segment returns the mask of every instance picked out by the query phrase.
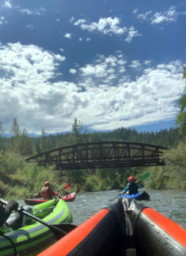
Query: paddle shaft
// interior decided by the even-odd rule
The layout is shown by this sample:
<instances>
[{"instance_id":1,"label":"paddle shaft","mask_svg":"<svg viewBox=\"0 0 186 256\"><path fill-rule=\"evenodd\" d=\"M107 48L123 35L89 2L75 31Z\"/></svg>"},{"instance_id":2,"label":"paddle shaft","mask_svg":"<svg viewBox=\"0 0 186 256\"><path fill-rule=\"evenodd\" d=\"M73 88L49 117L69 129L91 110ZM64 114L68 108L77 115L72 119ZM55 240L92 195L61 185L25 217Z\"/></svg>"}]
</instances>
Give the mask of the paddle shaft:
<instances>
[{"instance_id":1,"label":"paddle shaft","mask_svg":"<svg viewBox=\"0 0 186 256\"><path fill-rule=\"evenodd\" d=\"M115 199L120 195L118 193L118 195L111 199L109 199L109 201L113 201Z\"/></svg>"},{"instance_id":2,"label":"paddle shaft","mask_svg":"<svg viewBox=\"0 0 186 256\"><path fill-rule=\"evenodd\" d=\"M36 216L33 215L21 209L20 211L27 216L34 219L35 220L46 226L51 229L51 230L56 231L63 235L65 235L69 232L75 228L76 228L76 226L72 224L60 223L62 224L52 224L54 225L49 224Z\"/></svg>"},{"instance_id":3,"label":"paddle shaft","mask_svg":"<svg viewBox=\"0 0 186 256\"><path fill-rule=\"evenodd\" d=\"M56 226L49 224L36 216L31 214L30 213L25 211L22 209L21 209L17 211L19 211L19 212L39 222L44 225L53 230L61 233L62 234L67 235L65 234L69 233L61 229Z\"/></svg>"}]
</instances>

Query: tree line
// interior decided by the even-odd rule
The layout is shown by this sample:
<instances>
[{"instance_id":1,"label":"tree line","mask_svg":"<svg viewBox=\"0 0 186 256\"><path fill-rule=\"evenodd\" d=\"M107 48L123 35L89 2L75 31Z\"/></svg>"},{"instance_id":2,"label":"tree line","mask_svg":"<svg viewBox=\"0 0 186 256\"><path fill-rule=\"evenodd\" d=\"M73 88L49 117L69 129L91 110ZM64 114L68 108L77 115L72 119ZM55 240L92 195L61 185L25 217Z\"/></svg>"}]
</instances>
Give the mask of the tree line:
<instances>
[{"instance_id":1,"label":"tree line","mask_svg":"<svg viewBox=\"0 0 186 256\"><path fill-rule=\"evenodd\" d=\"M181 134L178 129L163 130L158 132L146 132L140 133L135 130L130 129L120 128L110 132L83 133L83 128L79 121L75 119L70 133L66 134L57 134L47 135L43 128L39 137L29 137L28 132L20 127L18 121L14 118L11 128L11 137L0 137L0 172L1 176L0 187L0 195L9 197L14 196L21 198L38 192L45 180L50 180L56 190L60 190L67 181L73 184L73 190L80 191L96 191L116 189L123 189L127 176L132 174L138 177L148 169L151 173L151 178L144 182L145 187L154 188L186 188L186 184L180 183L183 185L179 186L178 179L173 176L179 172L183 176L185 168L183 163L182 169L179 165L181 164L180 159L184 153L184 134ZM164 155L169 167L157 167L145 168L141 167L135 168L96 169L59 171L54 171L52 167L48 168L41 167L34 163L27 163L25 160L27 157L57 148L82 143L100 142L103 141L125 141L151 144L166 147L170 150ZM178 165L177 169L171 169L170 166L173 162L172 154Z\"/></svg>"},{"instance_id":2,"label":"tree line","mask_svg":"<svg viewBox=\"0 0 186 256\"><path fill-rule=\"evenodd\" d=\"M100 132L88 133L81 132L85 129L83 127L77 119L75 119L72 125L72 131L66 134L52 134L48 135L43 128L41 134L37 137L30 137L26 129L21 129L21 128L16 118L12 121L12 125L10 129L11 133L10 137L4 137L2 132L0 135L0 151L6 151L11 152L18 153L23 156L27 157L57 148L82 143L87 143L109 141L120 141L142 143L150 144L170 148L177 145L184 137L184 134L180 134L179 128L173 128L169 130L162 130L158 132L138 132L133 129L119 128L109 132ZM2 122L0 127L2 127Z\"/></svg>"}]
</instances>

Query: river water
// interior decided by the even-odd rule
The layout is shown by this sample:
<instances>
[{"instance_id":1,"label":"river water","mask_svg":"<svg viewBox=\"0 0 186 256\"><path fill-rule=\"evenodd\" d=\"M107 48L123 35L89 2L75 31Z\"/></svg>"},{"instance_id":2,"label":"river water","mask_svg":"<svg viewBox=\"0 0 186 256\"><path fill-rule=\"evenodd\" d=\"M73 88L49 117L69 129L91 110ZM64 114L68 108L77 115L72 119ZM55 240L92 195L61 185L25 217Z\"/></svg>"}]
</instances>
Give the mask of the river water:
<instances>
[{"instance_id":1,"label":"river water","mask_svg":"<svg viewBox=\"0 0 186 256\"><path fill-rule=\"evenodd\" d=\"M145 190L150 195L151 199L150 201L140 201L144 204L156 210L179 224L186 229L186 191L174 190ZM110 205L112 203L117 201L118 199L110 200L117 196L118 192L114 191L105 191L103 192L79 193L74 201L68 203L73 215L73 223L77 225L81 224L85 220L106 206Z\"/></svg>"}]
</instances>

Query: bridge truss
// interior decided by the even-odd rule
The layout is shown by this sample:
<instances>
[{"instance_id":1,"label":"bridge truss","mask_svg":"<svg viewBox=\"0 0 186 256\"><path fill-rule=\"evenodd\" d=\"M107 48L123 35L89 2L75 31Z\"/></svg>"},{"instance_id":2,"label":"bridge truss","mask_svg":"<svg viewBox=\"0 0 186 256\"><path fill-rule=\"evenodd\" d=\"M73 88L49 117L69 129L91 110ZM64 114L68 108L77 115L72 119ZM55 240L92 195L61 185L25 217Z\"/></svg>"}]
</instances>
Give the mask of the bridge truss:
<instances>
[{"instance_id":1,"label":"bridge truss","mask_svg":"<svg viewBox=\"0 0 186 256\"><path fill-rule=\"evenodd\" d=\"M147 144L136 143L128 142L115 142L112 141L108 142L101 142L80 144L63 147L51 150L31 157L27 158L27 161L36 161L39 165L46 166L51 165L57 170L79 169L102 168L130 167L139 166L156 166L164 165L164 162L162 158L162 155L165 148L163 147Z\"/></svg>"}]
</instances>

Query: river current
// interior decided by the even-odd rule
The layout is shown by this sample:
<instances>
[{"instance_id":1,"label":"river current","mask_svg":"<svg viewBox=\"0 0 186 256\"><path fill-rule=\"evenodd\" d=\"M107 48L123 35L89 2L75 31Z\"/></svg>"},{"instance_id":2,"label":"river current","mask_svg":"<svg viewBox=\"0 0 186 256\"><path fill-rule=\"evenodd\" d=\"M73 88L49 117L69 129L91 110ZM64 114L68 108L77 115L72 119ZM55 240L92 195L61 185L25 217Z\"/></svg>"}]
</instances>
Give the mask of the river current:
<instances>
[{"instance_id":1,"label":"river current","mask_svg":"<svg viewBox=\"0 0 186 256\"><path fill-rule=\"evenodd\" d=\"M140 201L144 204L156 210L179 224L186 229L186 191L174 190L145 190L150 195L151 199L150 201ZM112 203L117 201L117 199L110 200L117 196L118 192L114 191L105 191L103 192L97 192L81 193L77 194L75 201L68 203L73 215L73 223L77 225L81 224L85 220L106 206L110 205Z\"/></svg>"}]
</instances>

